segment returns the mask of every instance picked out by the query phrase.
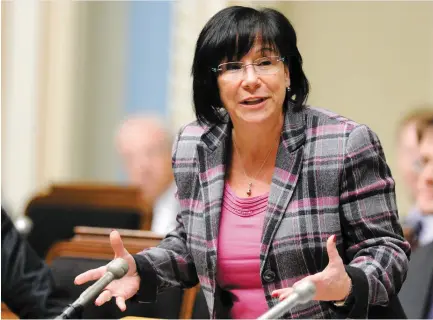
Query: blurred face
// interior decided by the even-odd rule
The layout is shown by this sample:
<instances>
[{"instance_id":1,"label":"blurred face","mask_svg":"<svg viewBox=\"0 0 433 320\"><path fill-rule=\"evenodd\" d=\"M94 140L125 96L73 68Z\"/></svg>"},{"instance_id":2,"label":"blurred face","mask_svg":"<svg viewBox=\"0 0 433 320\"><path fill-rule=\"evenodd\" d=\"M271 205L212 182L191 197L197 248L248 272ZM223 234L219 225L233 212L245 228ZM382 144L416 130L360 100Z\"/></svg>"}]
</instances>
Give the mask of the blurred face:
<instances>
[{"instance_id":1,"label":"blurred face","mask_svg":"<svg viewBox=\"0 0 433 320\"><path fill-rule=\"evenodd\" d=\"M412 199L414 199L416 193L418 177L418 172L416 169L416 164L419 160L419 150L418 141L415 123L408 123L402 130L400 134L398 147L397 152L398 163L399 171L404 179L404 183L409 192Z\"/></svg>"},{"instance_id":2,"label":"blurred face","mask_svg":"<svg viewBox=\"0 0 433 320\"><path fill-rule=\"evenodd\" d=\"M421 169L419 177L418 186L418 190L417 203L420 210L425 214L433 214L433 127L429 127L426 131L421 141L420 146L420 155Z\"/></svg>"},{"instance_id":3,"label":"blurred face","mask_svg":"<svg viewBox=\"0 0 433 320\"><path fill-rule=\"evenodd\" d=\"M221 101L228 112L233 122L258 123L263 122L272 117L281 117L286 92L286 88L290 85L289 73L283 62L279 60L279 54L271 49L262 47L259 42L240 61L247 65L245 68L241 68L239 64L229 65L222 64L222 69L218 77L218 84L220 92ZM255 62L258 66L248 65Z\"/></svg>"},{"instance_id":4,"label":"blurred face","mask_svg":"<svg viewBox=\"0 0 433 320\"><path fill-rule=\"evenodd\" d=\"M170 148L163 133L155 131L150 131L144 128L132 127L124 130L120 139L120 152L123 159L130 183L137 186L141 189L144 198L151 203L163 193L168 186L172 179L171 160L171 153Z\"/></svg>"}]
</instances>

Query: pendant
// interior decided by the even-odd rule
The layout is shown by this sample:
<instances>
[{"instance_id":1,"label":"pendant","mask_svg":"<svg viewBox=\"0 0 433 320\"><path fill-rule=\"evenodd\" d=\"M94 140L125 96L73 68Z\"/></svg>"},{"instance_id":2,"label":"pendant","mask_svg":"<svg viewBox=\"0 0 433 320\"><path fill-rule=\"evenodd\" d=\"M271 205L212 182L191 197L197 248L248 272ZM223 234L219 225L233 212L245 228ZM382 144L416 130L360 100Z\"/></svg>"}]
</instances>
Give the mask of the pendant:
<instances>
[{"instance_id":1,"label":"pendant","mask_svg":"<svg viewBox=\"0 0 433 320\"><path fill-rule=\"evenodd\" d=\"M251 191L252 183L249 183L248 185L248 189L246 193L248 196L251 196L252 191L251 193Z\"/></svg>"}]
</instances>

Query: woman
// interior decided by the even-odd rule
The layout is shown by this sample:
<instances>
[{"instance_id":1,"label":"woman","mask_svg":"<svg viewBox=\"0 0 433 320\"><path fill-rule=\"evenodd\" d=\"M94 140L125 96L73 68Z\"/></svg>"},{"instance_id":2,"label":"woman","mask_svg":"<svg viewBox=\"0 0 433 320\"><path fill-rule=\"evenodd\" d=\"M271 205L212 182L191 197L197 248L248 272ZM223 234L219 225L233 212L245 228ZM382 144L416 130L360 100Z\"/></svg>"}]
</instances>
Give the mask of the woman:
<instances>
[{"instance_id":1,"label":"woman","mask_svg":"<svg viewBox=\"0 0 433 320\"><path fill-rule=\"evenodd\" d=\"M173 166L181 210L177 218L177 228L166 237L159 246L133 256L126 252L116 231L109 236L116 256L125 257L131 266L128 276L109 285L96 301L99 305L115 296L119 307L125 309L124 300L137 294L140 300L152 301L158 291L171 286L191 287L200 282L212 317L256 318L290 294L294 286L305 279L313 281L318 289L313 301L291 308L284 317L293 318L379 317L392 311L392 317L405 317L395 298L406 275L410 245L403 239L396 209L393 180L378 139L370 129L331 112L305 107L309 86L302 69L302 58L296 46L296 35L289 21L279 12L269 9L260 10L236 6L224 9L211 18L198 37L192 71L195 109L198 121L184 127L179 134L173 147ZM86 272L75 279L77 284L97 279L104 273L105 267Z\"/></svg>"}]
</instances>

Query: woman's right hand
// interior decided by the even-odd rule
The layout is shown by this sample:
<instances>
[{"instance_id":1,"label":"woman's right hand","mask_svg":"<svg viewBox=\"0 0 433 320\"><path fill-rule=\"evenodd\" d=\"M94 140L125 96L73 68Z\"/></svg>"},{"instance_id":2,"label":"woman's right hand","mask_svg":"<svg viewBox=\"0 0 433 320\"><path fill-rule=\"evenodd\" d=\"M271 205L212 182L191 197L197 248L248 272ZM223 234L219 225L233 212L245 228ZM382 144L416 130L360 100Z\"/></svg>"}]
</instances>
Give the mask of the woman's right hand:
<instances>
[{"instance_id":1,"label":"woman's right hand","mask_svg":"<svg viewBox=\"0 0 433 320\"><path fill-rule=\"evenodd\" d=\"M95 301L95 305L99 306L111 300L112 297L116 297L116 303L121 311L126 311L126 306L125 301L135 295L139 288L140 284L140 277L137 272L135 261L132 256L124 247L119 233L115 230L110 233L110 242L114 252L115 256L114 258L122 258L127 261L129 269L126 275L120 279L112 281L104 290ZM100 278L108 271L106 265L98 268L87 271L77 276L74 282L76 285L80 285L90 281L98 280Z\"/></svg>"}]
</instances>

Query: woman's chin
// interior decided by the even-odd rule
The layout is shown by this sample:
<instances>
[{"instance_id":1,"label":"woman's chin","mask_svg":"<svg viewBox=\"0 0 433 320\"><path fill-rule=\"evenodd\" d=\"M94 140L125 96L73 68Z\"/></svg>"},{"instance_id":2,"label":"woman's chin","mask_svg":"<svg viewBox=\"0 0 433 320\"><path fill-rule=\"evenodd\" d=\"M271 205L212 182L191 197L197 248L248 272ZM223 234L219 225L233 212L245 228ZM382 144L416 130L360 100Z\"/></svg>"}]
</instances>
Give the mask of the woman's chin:
<instances>
[{"instance_id":1,"label":"woman's chin","mask_svg":"<svg viewBox=\"0 0 433 320\"><path fill-rule=\"evenodd\" d=\"M268 121L279 116L281 116L281 113L271 112L273 111L268 108L262 108L258 109L246 109L238 110L237 114L237 118L243 122L247 123L256 124L266 123Z\"/></svg>"},{"instance_id":2,"label":"woman's chin","mask_svg":"<svg viewBox=\"0 0 433 320\"><path fill-rule=\"evenodd\" d=\"M241 118L243 122L250 124L259 124L266 123L269 118L270 118L269 115L266 115L262 113L263 114L251 114L243 115Z\"/></svg>"}]
</instances>

